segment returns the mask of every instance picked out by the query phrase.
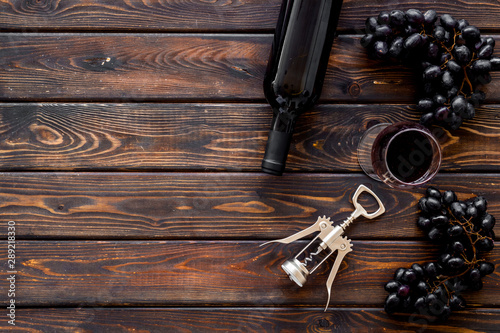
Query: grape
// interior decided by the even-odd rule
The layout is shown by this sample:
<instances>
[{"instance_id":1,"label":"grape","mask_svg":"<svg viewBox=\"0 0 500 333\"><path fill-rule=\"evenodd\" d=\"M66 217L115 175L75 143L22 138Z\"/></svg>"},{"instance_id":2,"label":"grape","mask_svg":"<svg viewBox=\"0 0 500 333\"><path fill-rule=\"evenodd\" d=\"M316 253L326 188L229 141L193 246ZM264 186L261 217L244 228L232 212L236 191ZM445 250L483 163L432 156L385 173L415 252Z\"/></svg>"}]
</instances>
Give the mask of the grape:
<instances>
[{"instance_id":1,"label":"grape","mask_svg":"<svg viewBox=\"0 0 500 333\"><path fill-rule=\"evenodd\" d=\"M428 293L430 294L426 295L426 299L425 300L427 304L436 303L434 302L438 301L438 297L433 293Z\"/></svg>"},{"instance_id":2,"label":"grape","mask_svg":"<svg viewBox=\"0 0 500 333\"><path fill-rule=\"evenodd\" d=\"M375 32L374 33L375 37L380 40L387 40L387 39L392 33L392 29L387 25L380 25L375 28Z\"/></svg>"},{"instance_id":3,"label":"grape","mask_svg":"<svg viewBox=\"0 0 500 333\"><path fill-rule=\"evenodd\" d=\"M451 205L453 202L457 201L457 197L454 191L445 191L443 194L442 199L442 203L447 206Z\"/></svg>"},{"instance_id":4,"label":"grape","mask_svg":"<svg viewBox=\"0 0 500 333\"><path fill-rule=\"evenodd\" d=\"M424 272L426 276L432 279L433 278L439 273L437 264L433 262L429 262L429 263L424 264L423 269L424 267Z\"/></svg>"},{"instance_id":5,"label":"grape","mask_svg":"<svg viewBox=\"0 0 500 333\"><path fill-rule=\"evenodd\" d=\"M476 74L477 76L472 80L476 83L481 84L487 84L491 82L492 80L492 78L490 74L488 73L478 73L480 74Z\"/></svg>"},{"instance_id":6,"label":"grape","mask_svg":"<svg viewBox=\"0 0 500 333\"><path fill-rule=\"evenodd\" d=\"M417 280L417 276L416 272L412 269L409 269L405 271L402 277L403 282L405 282L409 284L411 284Z\"/></svg>"},{"instance_id":7,"label":"grape","mask_svg":"<svg viewBox=\"0 0 500 333\"><path fill-rule=\"evenodd\" d=\"M482 214L482 213L486 212L487 208L487 201L484 197L480 196L478 198L477 196L473 202L473 203L476 208L478 212L478 213Z\"/></svg>"},{"instance_id":8,"label":"grape","mask_svg":"<svg viewBox=\"0 0 500 333\"><path fill-rule=\"evenodd\" d=\"M484 262L479 265L479 269L481 276L482 277L483 277L490 274L494 272L495 267L494 266L491 262Z\"/></svg>"},{"instance_id":9,"label":"grape","mask_svg":"<svg viewBox=\"0 0 500 333\"><path fill-rule=\"evenodd\" d=\"M465 290L477 291L483 288L483 278L493 273L495 269L495 265L480 258L482 253L494 249L494 233L493 228L495 220L493 216L487 213L487 200L481 196L462 201L459 201L455 192L449 190L442 192L437 188L431 186L426 189L425 194L419 201L420 215L417 222L418 227L426 232L429 239L443 245L437 260L423 264L413 263L410 268L399 267L394 274L394 279L385 284L385 289L389 294L384 307L388 313L401 312L417 313L433 316L443 320L447 319L453 311L462 310L466 307L466 302L460 293Z\"/></svg>"},{"instance_id":10,"label":"grape","mask_svg":"<svg viewBox=\"0 0 500 333\"><path fill-rule=\"evenodd\" d=\"M470 103L467 103L467 107L465 111L460 114L461 115L463 119L470 119L474 118L475 114L475 110L474 106Z\"/></svg>"},{"instance_id":11,"label":"grape","mask_svg":"<svg viewBox=\"0 0 500 333\"><path fill-rule=\"evenodd\" d=\"M492 239L490 238L480 238L476 243L476 248L481 251L491 251L494 247L494 243Z\"/></svg>"},{"instance_id":12,"label":"grape","mask_svg":"<svg viewBox=\"0 0 500 333\"><path fill-rule=\"evenodd\" d=\"M428 197L426 203L427 208L431 211L436 211L440 209L441 207L441 201L434 197Z\"/></svg>"},{"instance_id":13,"label":"grape","mask_svg":"<svg viewBox=\"0 0 500 333\"><path fill-rule=\"evenodd\" d=\"M433 293L436 297L436 300L443 301L446 299L446 293L447 293L445 288L443 285L439 285L434 291Z\"/></svg>"},{"instance_id":14,"label":"grape","mask_svg":"<svg viewBox=\"0 0 500 333\"><path fill-rule=\"evenodd\" d=\"M438 94L436 94L433 99L434 103L437 105L443 105L447 102L447 98L442 95Z\"/></svg>"},{"instance_id":15,"label":"grape","mask_svg":"<svg viewBox=\"0 0 500 333\"><path fill-rule=\"evenodd\" d=\"M478 51L484 44L485 42L486 41L481 38L482 39L478 39L474 44L472 48L472 51Z\"/></svg>"},{"instance_id":16,"label":"grape","mask_svg":"<svg viewBox=\"0 0 500 333\"><path fill-rule=\"evenodd\" d=\"M449 71L455 74L460 72L462 69L462 68L456 61L452 60L449 60L446 65Z\"/></svg>"},{"instance_id":17,"label":"grape","mask_svg":"<svg viewBox=\"0 0 500 333\"><path fill-rule=\"evenodd\" d=\"M442 76L441 79L441 86L446 89L449 89L453 87L454 86L454 82L452 74L448 71L445 71Z\"/></svg>"},{"instance_id":18,"label":"grape","mask_svg":"<svg viewBox=\"0 0 500 333\"><path fill-rule=\"evenodd\" d=\"M439 215L432 217L432 224L437 227L439 227L443 226L447 224L449 220L447 216L443 215Z\"/></svg>"},{"instance_id":19,"label":"grape","mask_svg":"<svg viewBox=\"0 0 500 333\"><path fill-rule=\"evenodd\" d=\"M437 227L433 227L429 232L428 234L428 238L433 241L435 241L440 240L443 236L443 232L439 229Z\"/></svg>"},{"instance_id":20,"label":"grape","mask_svg":"<svg viewBox=\"0 0 500 333\"><path fill-rule=\"evenodd\" d=\"M382 58L388 53L388 47L386 42L384 41L376 41L374 44L374 48L375 54L377 57Z\"/></svg>"},{"instance_id":21,"label":"grape","mask_svg":"<svg viewBox=\"0 0 500 333\"><path fill-rule=\"evenodd\" d=\"M421 229L425 230L429 230L432 226L431 220L428 219L428 218L420 216L418 221L417 224Z\"/></svg>"},{"instance_id":22,"label":"grape","mask_svg":"<svg viewBox=\"0 0 500 333\"><path fill-rule=\"evenodd\" d=\"M465 263L463 259L459 257L452 257L447 263L448 267L453 270L456 271L461 269L464 267Z\"/></svg>"},{"instance_id":23,"label":"grape","mask_svg":"<svg viewBox=\"0 0 500 333\"><path fill-rule=\"evenodd\" d=\"M394 39L388 51L390 56L397 59L403 50L404 46L404 41L402 37L398 37Z\"/></svg>"},{"instance_id":24,"label":"grape","mask_svg":"<svg viewBox=\"0 0 500 333\"><path fill-rule=\"evenodd\" d=\"M464 216L465 215L465 211L463 207L461 206L459 202L454 202L450 205L450 209L453 215L456 217Z\"/></svg>"},{"instance_id":25,"label":"grape","mask_svg":"<svg viewBox=\"0 0 500 333\"><path fill-rule=\"evenodd\" d=\"M447 232L450 237L457 237L463 234L464 230L462 226L458 225L453 225L448 228Z\"/></svg>"},{"instance_id":26,"label":"grape","mask_svg":"<svg viewBox=\"0 0 500 333\"><path fill-rule=\"evenodd\" d=\"M478 291L482 289L483 285L483 284L482 280L479 280L479 281L469 284L468 289L470 289L472 291Z\"/></svg>"},{"instance_id":27,"label":"grape","mask_svg":"<svg viewBox=\"0 0 500 333\"><path fill-rule=\"evenodd\" d=\"M375 30L378 25L378 23L377 18L373 17L368 17L365 22L366 32L369 33L375 32Z\"/></svg>"},{"instance_id":28,"label":"grape","mask_svg":"<svg viewBox=\"0 0 500 333\"><path fill-rule=\"evenodd\" d=\"M406 17L404 12L400 10L392 10L390 14L390 23L392 26L399 27L405 25L406 21Z\"/></svg>"},{"instance_id":29,"label":"grape","mask_svg":"<svg viewBox=\"0 0 500 333\"><path fill-rule=\"evenodd\" d=\"M498 57L492 57L490 60L490 65L491 63L492 70L500 70L500 58Z\"/></svg>"},{"instance_id":30,"label":"grape","mask_svg":"<svg viewBox=\"0 0 500 333\"><path fill-rule=\"evenodd\" d=\"M421 297L417 298L414 304L414 308L418 310L421 309L423 309L426 305L426 301L425 297Z\"/></svg>"},{"instance_id":31,"label":"grape","mask_svg":"<svg viewBox=\"0 0 500 333\"><path fill-rule=\"evenodd\" d=\"M395 281L402 281L402 277L406 270L407 269L400 267L402 268L399 268L395 271L394 278Z\"/></svg>"},{"instance_id":32,"label":"grape","mask_svg":"<svg viewBox=\"0 0 500 333\"><path fill-rule=\"evenodd\" d=\"M407 297L410 292L410 287L407 285L402 285L398 288L397 292L398 296L403 297Z\"/></svg>"},{"instance_id":33,"label":"grape","mask_svg":"<svg viewBox=\"0 0 500 333\"><path fill-rule=\"evenodd\" d=\"M404 41L404 48L408 50L411 50L417 48L421 46L423 42L422 37L419 33L414 33L406 39ZM436 67L438 66L433 66Z\"/></svg>"},{"instance_id":34,"label":"grape","mask_svg":"<svg viewBox=\"0 0 500 333\"><path fill-rule=\"evenodd\" d=\"M454 56L456 60L462 64L466 64L470 62L471 60L472 55L470 50L466 45L463 45L456 47L454 51Z\"/></svg>"},{"instance_id":35,"label":"grape","mask_svg":"<svg viewBox=\"0 0 500 333\"><path fill-rule=\"evenodd\" d=\"M460 253L464 251L464 246L460 241L456 241L452 243L451 247L455 253Z\"/></svg>"},{"instance_id":36,"label":"grape","mask_svg":"<svg viewBox=\"0 0 500 333\"><path fill-rule=\"evenodd\" d=\"M373 34L368 34L361 38L361 44L363 47L367 47L371 45L375 42L375 38Z\"/></svg>"},{"instance_id":37,"label":"grape","mask_svg":"<svg viewBox=\"0 0 500 333\"><path fill-rule=\"evenodd\" d=\"M399 282L394 280L391 280L385 284L384 289L388 292L397 292L401 285L403 285ZM479 269L478 272L479 274Z\"/></svg>"},{"instance_id":38,"label":"grape","mask_svg":"<svg viewBox=\"0 0 500 333\"><path fill-rule=\"evenodd\" d=\"M448 119L449 113L449 108L444 106L443 107L439 107L435 112L435 119L441 122L445 121Z\"/></svg>"},{"instance_id":39,"label":"grape","mask_svg":"<svg viewBox=\"0 0 500 333\"><path fill-rule=\"evenodd\" d=\"M495 47L495 39L491 37L487 37L485 40L485 44L488 45L493 46L491 47Z\"/></svg>"},{"instance_id":40,"label":"grape","mask_svg":"<svg viewBox=\"0 0 500 333\"><path fill-rule=\"evenodd\" d=\"M461 116L456 113L453 113L449 114L446 120L450 129L455 130L459 128L462 124L463 120Z\"/></svg>"},{"instance_id":41,"label":"grape","mask_svg":"<svg viewBox=\"0 0 500 333\"><path fill-rule=\"evenodd\" d=\"M457 22L457 28L460 32L461 31L466 27L470 25L469 24L467 20L463 19L459 19Z\"/></svg>"},{"instance_id":42,"label":"grape","mask_svg":"<svg viewBox=\"0 0 500 333\"><path fill-rule=\"evenodd\" d=\"M429 125L433 123L434 121L434 114L431 112L429 112L421 116L420 121L421 124L425 125Z\"/></svg>"},{"instance_id":43,"label":"grape","mask_svg":"<svg viewBox=\"0 0 500 333\"><path fill-rule=\"evenodd\" d=\"M421 11L414 9L410 9L406 11L406 15L407 21L412 25L416 25L414 26L421 25L424 21L425 20L424 16Z\"/></svg>"},{"instance_id":44,"label":"grape","mask_svg":"<svg viewBox=\"0 0 500 333\"><path fill-rule=\"evenodd\" d=\"M471 270L470 270L468 279L473 282L477 282L482 278L481 273L479 268L475 268Z\"/></svg>"},{"instance_id":45,"label":"grape","mask_svg":"<svg viewBox=\"0 0 500 333\"><path fill-rule=\"evenodd\" d=\"M377 20L378 24L383 25L388 25L390 20L390 16L389 12L383 11L379 13Z\"/></svg>"},{"instance_id":46,"label":"grape","mask_svg":"<svg viewBox=\"0 0 500 333\"><path fill-rule=\"evenodd\" d=\"M490 230L494 227L495 223L495 219L492 215L488 214L486 214L481 221L481 228L482 228L486 230Z\"/></svg>"},{"instance_id":47,"label":"grape","mask_svg":"<svg viewBox=\"0 0 500 333\"><path fill-rule=\"evenodd\" d=\"M401 301L397 294L398 293L392 293L387 296L384 307L385 311L390 314L390 313L394 313L397 310L399 306Z\"/></svg>"},{"instance_id":48,"label":"grape","mask_svg":"<svg viewBox=\"0 0 500 333\"><path fill-rule=\"evenodd\" d=\"M466 219L475 218L478 216L478 212L476 207L472 206L468 206L465 215Z\"/></svg>"},{"instance_id":49,"label":"grape","mask_svg":"<svg viewBox=\"0 0 500 333\"><path fill-rule=\"evenodd\" d=\"M412 264L411 268L416 274L418 279L420 279L424 276L424 272L423 268L420 264L416 263L415 263L413 264Z\"/></svg>"},{"instance_id":50,"label":"grape","mask_svg":"<svg viewBox=\"0 0 500 333\"><path fill-rule=\"evenodd\" d=\"M493 53L493 47L490 45L483 45L479 51L478 52L478 58L481 59L490 59L490 58Z\"/></svg>"},{"instance_id":51,"label":"grape","mask_svg":"<svg viewBox=\"0 0 500 333\"><path fill-rule=\"evenodd\" d=\"M421 111L429 111L433 108L434 104L432 100L429 98L420 99L417 105L417 109Z\"/></svg>"},{"instance_id":52,"label":"grape","mask_svg":"<svg viewBox=\"0 0 500 333\"><path fill-rule=\"evenodd\" d=\"M438 17L437 12L434 10L429 10L424 13L424 24L428 25L432 25L437 21Z\"/></svg>"},{"instance_id":53,"label":"grape","mask_svg":"<svg viewBox=\"0 0 500 333\"><path fill-rule=\"evenodd\" d=\"M458 113L461 113L465 111L467 107L467 103L464 97L462 96L457 96L452 100L451 105L454 111Z\"/></svg>"},{"instance_id":54,"label":"grape","mask_svg":"<svg viewBox=\"0 0 500 333\"><path fill-rule=\"evenodd\" d=\"M437 26L434 30L433 34L436 40L440 42L444 42L446 38L446 30L441 26Z\"/></svg>"},{"instance_id":55,"label":"grape","mask_svg":"<svg viewBox=\"0 0 500 333\"><path fill-rule=\"evenodd\" d=\"M479 60L474 61L470 67L473 72L478 73L488 73L490 70L491 72L491 62L488 60L483 59L479 59Z\"/></svg>"},{"instance_id":56,"label":"grape","mask_svg":"<svg viewBox=\"0 0 500 333\"><path fill-rule=\"evenodd\" d=\"M461 296L453 294L450 298L450 304L451 310L462 310L466 307L466 303L464 299Z\"/></svg>"},{"instance_id":57,"label":"grape","mask_svg":"<svg viewBox=\"0 0 500 333\"><path fill-rule=\"evenodd\" d=\"M486 97L484 92L480 91L471 94L470 100L474 105L478 105L484 102L484 101Z\"/></svg>"},{"instance_id":58,"label":"grape","mask_svg":"<svg viewBox=\"0 0 500 333\"><path fill-rule=\"evenodd\" d=\"M461 30L463 38L467 41L471 41L473 42L477 41L480 37L480 32L478 28L474 26L470 25Z\"/></svg>"},{"instance_id":59,"label":"grape","mask_svg":"<svg viewBox=\"0 0 500 333\"><path fill-rule=\"evenodd\" d=\"M444 305L441 313L440 316L441 319L444 320L448 319L448 318L451 314L451 309L449 305Z\"/></svg>"},{"instance_id":60,"label":"grape","mask_svg":"<svg viewBox=\"0 0 500 333\"><path fill-rule=\"evenodd\" d=\"M440 50L438 45L432 42L428 44L427 51L427 56L430 60L435 59L438 57Z\"/></svg>"},{"instance_id":61,"label":"grape","mask_svg":"<svg viewBox=\"0 0 500 333\"><path fill-rule=\"evenodd\" d=\"M439 63L442 64L444 64L451 59L452 59L452 55L448 53L442 53L440 59Z\"/></svg>"},{"instance_id":62,"label":"grape","mask_svg":"<svg viewBox=\"0 0 500 333\"><path fill-rule=\"evenodd\" d=\"M452 16L448 14L445 14L440 17L441 22L442 26L447 30L449 31L453 31L456 27L458 23Z\"/></svg>"},{"instance_id":63,"label":"grape","mask_svg":"<svg viewBox=\"0 0 500 333\"><path fill-rule=\"evenodd\" d=\"M420 123L426 126L437 125L453 130L460 128L464 121L472 119L476 116L476 109L485 99L485 95L477 89L478 86L490 83L492 79L490 72L500 70L500 57L494 57L495 40L490 37L481 37L480 30L464 19L457 19L448 14L438 15L433 9L423 12L417 9L409 9L405 12L400 10L383 11L376 17L366 18L365 25L367 34L361 40L361 45L367 49L370 56L379 59L401 60L416 68L422 79L422 96L418 96L417 109L422 112ZM460 100L455 107L451 107L452 101L460 96ZM448 108L438 108L444 105Z\"/></svg>"},{"instance_id":64,"label":"grape","mask_svg":"<svg viewBox=\"0 0 500 333\"><path fill-rule=\"evenodd\" d=\"M428 292L428 286L426 282L422 280L419 280L415 287L415 291L419 294L422 295L426 295Z\"/></svg>"},{"instance_id":65,"label":"grape","mask_svg":"<svg viewBox=\"0 0 500 333\"><path fill-rule=\"evenodd\" d=\"M435 187L429 186L426 191L426 196L431 197L438 198L436 199L441 199L442 196L440 191Z\"/></svg>"}]
</instances>

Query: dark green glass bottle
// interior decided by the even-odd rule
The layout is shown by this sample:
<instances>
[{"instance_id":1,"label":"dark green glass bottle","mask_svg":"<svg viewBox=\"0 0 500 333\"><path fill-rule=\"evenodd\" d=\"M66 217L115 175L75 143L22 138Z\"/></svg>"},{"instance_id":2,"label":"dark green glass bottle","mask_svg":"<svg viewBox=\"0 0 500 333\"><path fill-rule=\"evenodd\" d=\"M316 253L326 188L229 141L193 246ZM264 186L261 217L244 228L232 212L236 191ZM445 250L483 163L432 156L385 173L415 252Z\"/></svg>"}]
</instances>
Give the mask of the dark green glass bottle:
<instances>
[{"instance_id":1,"label":"dark green glass bottle","mask_svg":"<svg viewBox=\"0 0 500 333\"><path fill-rule=\"evenodd\" d=\"M273 116L264 158L262 164L262 171L276 175L282 175L284 170L296 119L301 114L313 106L319 99L343 0L283 0L275 33L271 52L264 80L264 92L267 100L273 108Z\"/></svg>"}]
</instances>

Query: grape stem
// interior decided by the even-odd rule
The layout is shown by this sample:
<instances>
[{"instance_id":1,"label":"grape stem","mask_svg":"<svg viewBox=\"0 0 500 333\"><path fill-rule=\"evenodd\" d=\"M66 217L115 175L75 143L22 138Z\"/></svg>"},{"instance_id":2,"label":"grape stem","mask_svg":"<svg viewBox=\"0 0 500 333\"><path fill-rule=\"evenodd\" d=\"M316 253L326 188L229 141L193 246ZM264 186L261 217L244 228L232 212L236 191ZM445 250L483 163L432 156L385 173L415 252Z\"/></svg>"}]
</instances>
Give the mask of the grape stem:
<instances>
[{"instance_id":1,"label":"grape stem","mask_svg":"<svg viewBox=\"0 0 500 333\"><path fill-rule=\"evenodd\" d=\"M462 276L469 272L477 263L484 261L484 259L477 259L477 253L474 245L478 240L490 237L482 236L477 232L473 232L474 226L471 221L472 217L468 220L462 215L459 219L454 215L448 206L448 211L453 218L449 221L454 225L458 224L463 227L466 235L471 245L473 253L472 252L472 257L469 261L464 251L461 255L467 267L464 271L457 275L444 277L443 275L440 275L436 278L440 281L437 284L433 282L433 287L430 292L433 292L438 289L442 284L445 289L449 300L450 296L455 292L453 291L450 292L445 283L449 280ZM472 236L475 236L475 240L472 239ZM460 222L462 218L464 222Z\"/></svg>"},{"instance_id":2,"label":"grape stem","mask_svg":"<svg viewBox=\"0 0 500 333\"><path fill-rule=\"evenodd\" d=\"M454 29L453 43L449 49L444 42L438 40L432 35L427 35L424 31L420 33L423 36L428 36L432 38L436 42L450 55L450 59L448 59L440 66L442 69L446 68L446 64L447 64L449 60L456 60L452 52L455 47L456 47L457 41L456 42L457 37L461 35L461 32L458 32ZM464 95L462 96L466 97L470 96L463 91L466 82L472 95L474 90L471 82L468 76L466 69L469 68L473 61L477 60L473 52L472 59L463 69L464 78L459 89L458 93ZM450 100L447 101L450 103Z\"/></svg>"}]
</instances>

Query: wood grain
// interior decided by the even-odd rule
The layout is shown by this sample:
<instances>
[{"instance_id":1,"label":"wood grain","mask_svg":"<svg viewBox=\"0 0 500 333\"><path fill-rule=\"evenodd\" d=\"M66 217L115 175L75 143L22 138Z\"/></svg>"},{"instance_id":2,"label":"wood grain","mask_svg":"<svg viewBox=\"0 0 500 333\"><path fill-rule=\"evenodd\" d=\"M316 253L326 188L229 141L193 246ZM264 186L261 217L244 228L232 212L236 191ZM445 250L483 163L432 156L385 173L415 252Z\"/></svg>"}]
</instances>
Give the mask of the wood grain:
<instances>
[{"instance_id":1,"label":"wood grain","mask_svg":"<svg viewBox=\"0 0 500 333\"><path fill-rule=\"evenodd\" d=\"M0 105L0 170L125 170L202 171L210 170L227 171L259 171L264 153L272 112L267 104L127 104L6 103ZM419 116L413 106L395 105L335 105L319 105L298 120L287 162L287 172L301 171L328 172L360 172L357 156L357 144L368 127L380 122L417 121ZM464 124L460 130L451 133L437 128L433 131L442 143L443 153L442 172L465 172L469 171L496 172L500 169L500 105L486 105L478 110L475 119Z\"/></svg>"},{"instance_id":2,"label":"wood grain","mask_svg":"<svg viewBox=\"0 0 500 333\"><path fill-rule=\"evenodd\" d=\"M30 0L26 1L6 0L0 4L0 29L15 29L27 31L60 31L83 30L114 31L210 31L271 31L275 27L281 1L277 0L214 1L197 1L181 0L157 1L131 0L124 2L105 0L89 2L81 0L49 1ZM396 1L354 0L344 0L338 28L339 31L352 30L363 30L366 17L376 15L383 10L416 8L421 10L434 9L440 14L448 13L458 18L463 18L483 29L499 29L499 22L493 18L500 15L500 5L494 0L482 1L479 6L477 1L467 0L456 2L449 2L442 0L416 4L409 0Z\"/></svg>"},{"instance_id":3,"label":"wood grain","mask_svg":"<svg viewBox=\"0 0 500 333\"><path fill-rule=\"evenodd\" d=\"M92 34L9 33L0 33L0 101L118 101L123 102L160 101L264 101L262 84L273 35L212 34ZM368 59L359 41L360 35L343 35L335 40L323 89L321 102L365 103L369 102L414 104L416 100L417 81L412 71L402 65ZM492 75L493 81L485 87L488 97L488 103L500 103L500 73L496 72ZM499 36L495 37L500 45Z\"/></svg>"},{"instance_id":4,"label":"wood grain","mask_svg":"<svg viewBox=\"0 0 500 333\"><path fill-rule=\"evenodd\" d=\"M326 291L325 284L333 259L321 266L308 280L302 289L290 281L280 267L284 261L293 257L306 243L302 241L287 246L271 244L260 247L263 242L245 241L37 241L18 241L16 245L16 305L22 307L45 306L167 306L274 306L293 305L322 307L326 302ZM361 305L381 307L387 294L382 286L391 278L398 267L408 267L414 262L421 263L437 259L437 247L426 242L372 241L353 241L353 250L341 265L333 286L332 306L348 305L353 306ZM471 307L490 307L499 305L499 292L500 274L498 270L484 279L484 288L478 292L464 292L464 296ZM500 250L498 246L485 257L498 267L500 263ZM2 277L0 284L6 286L7 279ZM7 263L6 254L2 254L2 262Z\"/></svg>"},{"instance_id":5,"label":"wood grain","mask_svg":"<svg viewBox=\"0 0 500 333\"><path fill-rule=\"evenodd\" d=\"M260 332L445 331L496 332L500 323L500 251L497 247L485 258L496 265L496 273L484 279L483 291L463 294L470 307L444 323L430 322L420 316L388 316L381 307L387 294L382 287L398 267L436 259L438 246L427 241L415 225L417 201L426 189L393 190L362 175L356 156L357 143L367 128L377 123L419 119L414 106L419 83L412 70L398 64L369 60L359 42L366 18L384 10L416 8L437 10L469 21L500 42L500 3L492 0L435 1L417 4L413 1L345 0L320 103L298 121L284 177L275 177L259 172L272 113L263 96L262 83L281 0L98 0L0 0L0 222L0 247L6 249L6 221L16 221L16 328L0 319L0 330L43 332L200 332L215 331ZM475 119L456 132L436 131L444 150L443 168L431 185L456 191L462 200L478 194L489 198L488 212L500 217L500 73L493 73L493 82L485 88L488 98ZM285 237L310 225L322 214L339 223L352 212L351 196L361 182L379 193L388 211L375 221L359 220L346 231L355 246L341 266L334 284L330 311L322 312L326 299L325 281L333 263L330 259L301 289L289 280L279 266L306 245L305 240L287 246L274 244L259 247L267 240ZM0 251L0 304L7 305L7 251ZM374 210L374 202L362 197L363 204Z\"/></svg>"},{"instance_id":6,"label":"wood grain","mask_svg":"<svg viewBox=\"0 0 500 333\"><path fill-rule=\"evenodd\" d=\"M106 332L127 330L145 332L273 332L364 332L368 327L393 332L399 331L454 332L467 330L467 332L491 332L496 331L500 322L500 310L492 308L462 311L454 313L451 319L445 323L433 321L429 318L409 315L397 315L389 316L380 308L331 308L325 314L321 308L100 308L43 308L37 309L27 308L19 309L17 322L18 328L28 329L32 332L73 332L77 331L94 332ZM5 320L0 322L0 329L9 329Z\"/></svg>"},{"instance_id":7,"label":"wood grain","mask_svg":"<svg viewBox=\"0 0 500 333\"><path fill-rule=\"evenodd\" d=\"M351 197L359 184L366 184L379 195L387 210L384 215L372 222L362 218L349 227L348 234L352 239L423 239L424 235L416 226L418 210L416 205L426 188L402 191L392 189L361 174L298 174L279 177L258 174L236 173L225 174L157 173L1 173L0 178L0 220L6 221L13 220L17 223L17 237L26 239L49 238L78 239L182 239L186 240L205 239L274 239L286 237L313 224L319 216L326 215L338 223L348 217L352 210ZM463 175L444 174L438 176L432 184L444 190L453 189L463 201L475 195L484 195L489 201L488 211L498 219L500 215L500 195L498 191L500 175ZM369 211L376 209L376 203L366 198L360 198Z\"/></svg>"}]
</instances>

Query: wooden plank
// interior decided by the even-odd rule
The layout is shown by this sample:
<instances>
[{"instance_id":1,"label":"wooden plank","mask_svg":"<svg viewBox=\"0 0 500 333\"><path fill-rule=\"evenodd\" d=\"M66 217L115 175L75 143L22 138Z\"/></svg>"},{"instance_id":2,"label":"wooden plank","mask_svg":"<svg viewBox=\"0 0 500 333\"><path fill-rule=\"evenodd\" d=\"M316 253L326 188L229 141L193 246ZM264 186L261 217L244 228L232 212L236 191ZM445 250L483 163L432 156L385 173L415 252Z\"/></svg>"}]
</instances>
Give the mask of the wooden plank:
<instances>
[{"instance_id":1,"label":"wooden plank","mask_svg":"<svg viewBox=\"0 0 500 333\"><path fill-rule=\"evenodd\" d=\"M264 104L91 104L0 103L0 115L2 119L0 126L0 170L133 170L204 171L208 170L231 171L260 171L272 115L270 107ZM319 105L298 120L287 162L287 172L299 171L330 172L361 172L357 158L357 144L368 127L380 122L417 121L419 116L413 106L397 105L335 105ZM500 168L500 105L486 105L478 110L474 120L466 122L459 131L451 132L436 129L435 133L442 143L444 160L442 166L443 171L466 171L498 172Z\"/></svg>"},{"instance_id":2,"label":"wooden plank","mask_svg":"<svg viewBox=\"0 0 500 333\"><path fill-rule=\"evenodd\" d=\"M378 194L386 207L386 213L375 221L360 220L349 227L348 235L355 239L420 239L425 236L416 226L418 210L416 204L426 189L394 190L361 174L297 174L280 177L240 173L225 174L127 173L1 173L0 178L0 220L17 222L17 238L115 239L274 239L286 237L313 224L319 216L327 215L337 222L343 221L352 211L351 197L359 184L366 184ZM444 174L438 176L431 184L445 190L450 189L456 191L460 199L467 199L475 195L484 195L489 201L488 211L499 219L500 211L499 175L463 175ZM376 204L363 197L363 204L370 210L376 210Z\"/></svg>"},{"instance_id":3,"label":"wooden plank","mask_svg":"<svg viewBox=\"0 0 500 333\"><path fill-rule=\"evenodd\" d=\"M308 280L302 289L290 281L280 267L284 261L293 257L307 243L303 241L286 246L273 244L260 247L262 242L246 241L20 241L16 244L16 304L21 307L50 306L176 306L180 305L193 306L279 306L283 305L324 306L327 298L325 284L333 260L321 266ZM349 305L382 306L387 294L382 285L391 279L397 267L409 267L414 262L436 261L437 247L426 242L372 241L353 241L353 250L341 265L333 287L331 306ZM484 280L484 288L478 292L464 292L464 296L471 307L498 306L500 274L498 270ZM497 266L500 262L500 249L497 247L485 257ZM7 286L6 273L2 273L0 285ZM5 251L1 256L2 262L7 262Z\"/></svg>"},{"instance_id":4,"label":"wooden plank","mask_svg":"<svg viewBox=\"0 0 500 333\"><path fill-rule=\"evenodd\" d=\"M494 308L469 310L457 312L446 322L439 322L419 316L405 315L388 316L381 308L332 308L325 312L320 308L251 308L38 308L19 308L16 313L16 328L21 329L29 329L34 332L62 332L80 330L91 332L105 332L129 330L137 330L143 332L200 332L219 331L228 332L232 331L259 332L324 332L329 331L342 332L365 331L368 327L383 330L406 331L427 331L454 332L467 330L467 332L496 332L500 323L500 311ZM0 324L0 329L11 329L4 319Z\"/></svg>"},{"instance_id":5,"label":"wooden plank","mask_svg":"<svg viewBox=\"0 0 500 333\"><path fill-rule=\"evenodd\" d=\"M96 34L0 33L0 100L7 101L153 101L157 102L169 100L224 101L264 101L262 83L272 40L272 35L182 34ZM416 80L410 69L391 62L382 62L368 59L365 51L359 43L359 35L343 35L335 40L322 94L322 101L357 103L376 102L415 104ZM485 87L489 103L500 103L500 72L492 75L494 81Z\"/></svg>"},{"instance_id":6,"label":"wooden plank","mask_svg":"<svg viewBox=\"0 0 500 333\"><path fill-rule=\"evenodd\" d=\"M0 5L0 29L21 29L29 31L47 30L64 31L74 30L125 31L134 30L153 31L252 31L271 30L275 27L281 0L214 1L154 1L132 0L121 2L105 0L91 2L80 0L66 0L62 2L47 2L4 0ZM421 10L434 9L440 14L448 13L458 18L463 18L483 29L500 29L499 22L491 18L500 16L500 5L494 0L482 1L479 6L477 1L469 0L452 3L442 0L416 4L409 0L388 3L372 0L344 0L338 31L363 29L364 21L368 16L376 15L382 10L417 8Z\"/></svg>"}]
</instances>

